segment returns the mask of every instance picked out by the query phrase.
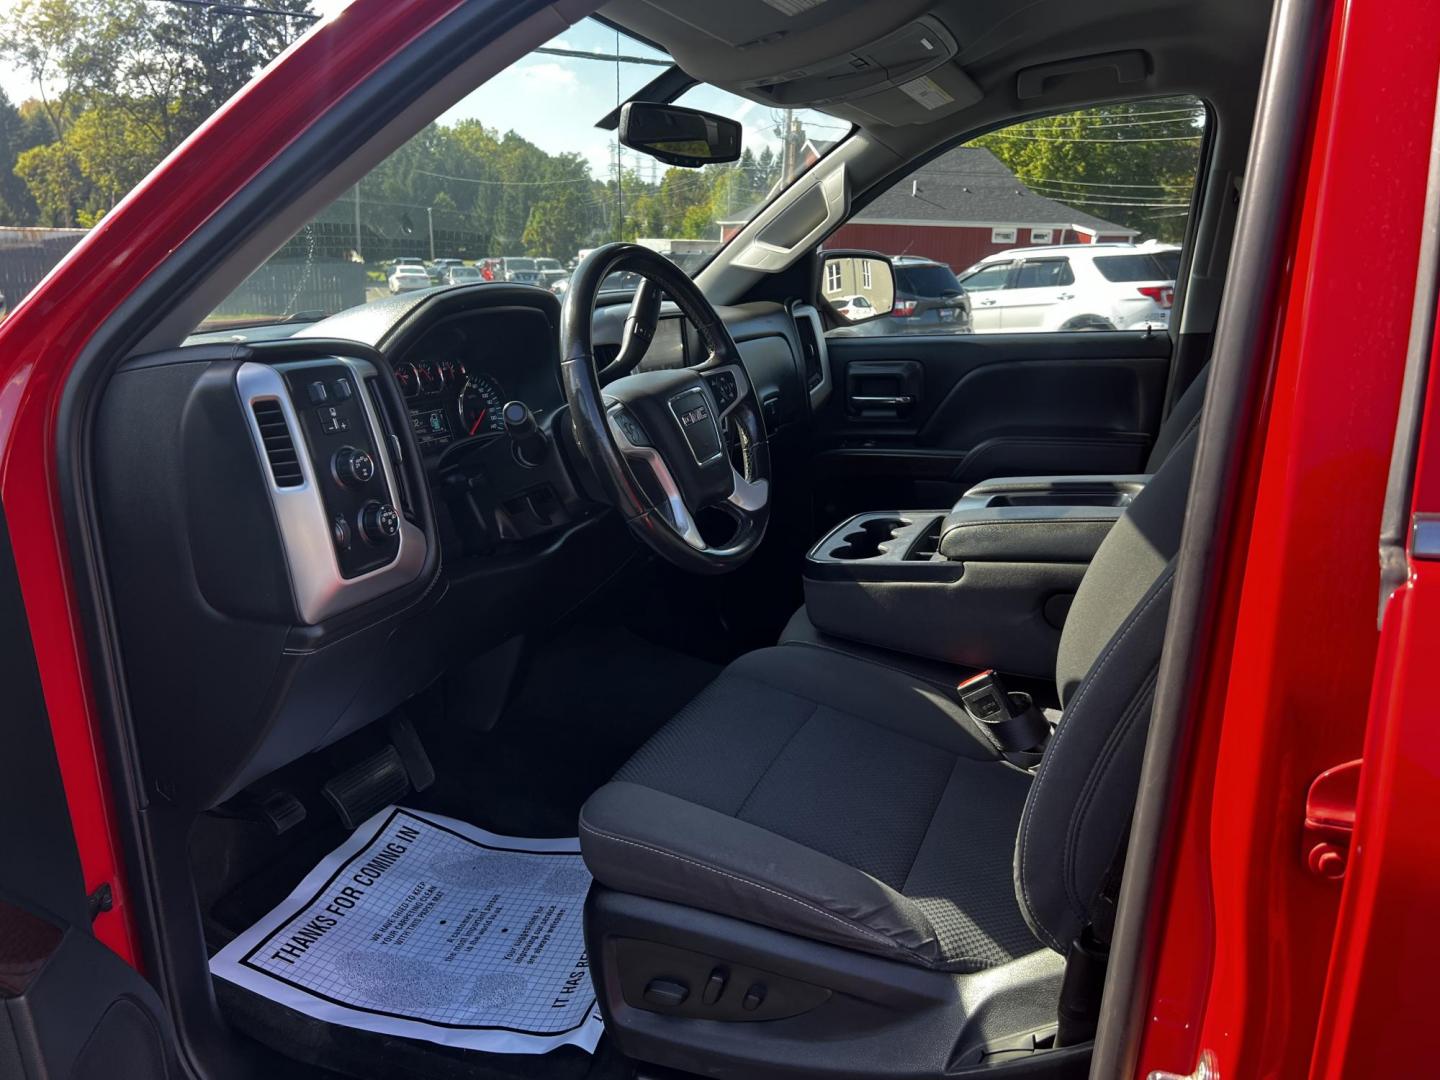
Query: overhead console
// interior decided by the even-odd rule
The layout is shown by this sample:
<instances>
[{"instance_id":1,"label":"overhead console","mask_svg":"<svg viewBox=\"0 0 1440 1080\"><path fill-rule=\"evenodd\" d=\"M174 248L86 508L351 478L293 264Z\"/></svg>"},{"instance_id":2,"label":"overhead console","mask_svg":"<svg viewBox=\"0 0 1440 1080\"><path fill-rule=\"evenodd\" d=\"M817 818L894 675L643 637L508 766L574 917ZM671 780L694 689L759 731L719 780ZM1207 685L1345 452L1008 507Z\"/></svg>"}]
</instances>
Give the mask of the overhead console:
<instances>
[{"instance_id":1,"label":"overhead console","mask_svg":"<svg viewBox=\"0 0 1440 1080\"><path fill-rule=\"evenodd\" d=\"M928 12L932 3L897 0L881 5L863 0L736 0L722 5L705 0L670 0L662 9L650 0L612 0L602 12L643 37L662 43L687 74L774 107L819 107L845 118L897 125L926 122L979 101L982 92L955 61L960 45L945 24Z\"/></svg>"}]
</instances>

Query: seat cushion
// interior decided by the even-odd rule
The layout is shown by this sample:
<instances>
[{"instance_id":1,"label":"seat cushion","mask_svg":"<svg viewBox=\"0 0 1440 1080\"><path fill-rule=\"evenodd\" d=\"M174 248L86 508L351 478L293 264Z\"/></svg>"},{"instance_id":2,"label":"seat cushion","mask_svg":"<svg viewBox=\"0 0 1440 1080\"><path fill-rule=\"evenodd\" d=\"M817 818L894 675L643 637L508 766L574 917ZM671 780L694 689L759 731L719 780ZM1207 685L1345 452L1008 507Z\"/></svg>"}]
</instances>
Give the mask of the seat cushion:
<instances>
[{"instance_id":1,"label":"seat cushion","mask_svg":"<svg viewBox=\"0 0 1440 1080\"><path fill-rule=\"evenodd\" d=\"M1011 860L1030 776L1005 764L971 725L946 686L869 660L807 645L792 644L750 653L737 661L652 739L581 811L580 836L587 864L601 885L734 916L796 934L940 970L973 972L1042 948L1027 927L1012 890Z\"/></svg>"}]
</instances>

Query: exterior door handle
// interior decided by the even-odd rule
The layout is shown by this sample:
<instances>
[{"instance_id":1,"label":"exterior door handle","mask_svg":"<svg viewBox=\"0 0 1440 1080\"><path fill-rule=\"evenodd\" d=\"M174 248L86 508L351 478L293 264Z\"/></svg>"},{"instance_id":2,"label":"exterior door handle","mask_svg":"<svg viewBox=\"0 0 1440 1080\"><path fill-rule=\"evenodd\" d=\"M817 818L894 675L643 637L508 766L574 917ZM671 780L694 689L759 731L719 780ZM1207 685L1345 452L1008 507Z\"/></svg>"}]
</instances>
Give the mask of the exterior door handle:
<instances>
[{"instance_id":1,"label":"exterior door handle","mask_svg":"<svg viewBox=\"0 0 1440 1080\"><path fill-rule=\"evenodd\" d=\"M1069 300L1074 298L1074 294L1066 292L1062 292L1056 297L1060 300Z\"/></svg>"},{"instance_id":2,"label":"exterior door handle","mask_svg":"<svg viewBox=\"0 0 1440 1080\"><path fill-rule=\"evenodd\" d=\"M992 298L988 298L978 301L983 306L991 306L995 305L997 301Z\"/></svg>"}]
</instances>

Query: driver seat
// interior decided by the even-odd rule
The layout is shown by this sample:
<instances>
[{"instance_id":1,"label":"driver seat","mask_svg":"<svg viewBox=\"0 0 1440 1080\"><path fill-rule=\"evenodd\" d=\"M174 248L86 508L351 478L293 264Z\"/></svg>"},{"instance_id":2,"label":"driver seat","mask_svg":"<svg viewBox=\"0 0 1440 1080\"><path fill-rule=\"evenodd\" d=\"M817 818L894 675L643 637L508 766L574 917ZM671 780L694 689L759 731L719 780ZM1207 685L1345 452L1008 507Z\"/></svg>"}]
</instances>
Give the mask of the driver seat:
<instances>
[{"instance_id":1,"label":"driver seat","mask_svg":"<svg viewBox=\"0 0 1440 1080\"><path fill-rule=\"evenodd\" d=\"M938 1076L1044 1054L1060 1069L1085 1047L1048 1051L1066 950L1088 920L1093 901L1127 834L1148 727L1196 441L1193 429L1180 442L1101 545L1077 593L1059 644L1056 681L1064 713L1034 774L1008 764L960 707L953 687L872 659L795 642L740 657L658 733L581 810L579 839L594 882L587 910L588 951L608 1031L632 1058L716 1076Z\"/></svg>"}]
</instances>

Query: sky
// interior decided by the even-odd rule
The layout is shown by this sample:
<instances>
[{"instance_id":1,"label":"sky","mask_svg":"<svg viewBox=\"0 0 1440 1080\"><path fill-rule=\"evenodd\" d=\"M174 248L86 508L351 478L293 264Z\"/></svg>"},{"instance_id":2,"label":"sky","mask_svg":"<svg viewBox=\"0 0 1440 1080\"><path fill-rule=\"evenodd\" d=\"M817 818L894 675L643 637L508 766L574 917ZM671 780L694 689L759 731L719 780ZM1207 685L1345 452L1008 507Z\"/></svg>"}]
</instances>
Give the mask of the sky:
<instances>
[{"instance_id":1,"label":"sky","mask_svg":"<svg viewBox=\"0 0 1440 1080\"><path fill-rule=\"evenodd\" d=\"M472 118L501 131L513 130L549 153L576 151L586 156L597 179L609 175L614 166L615 136L593 125L617 103L617 66L620 102L664 70L656 65L613 61L617 46L617 33L587 19L546 45L589 55L609 55L613 59L599 60L531 53L467 96L439 119L445 123ZM778 112L712 87L696 87L678 99L680 104L709 110L740 120L743 126L742 145L759 155L766 146L779 153ZM0 85L15 103L36 95L36 88L25 74L0 63ZM816 113L801 114L808 133L820 138L836 139L847 129L841 121ZM625 55L664 60L664 54L621 36L618 50ZM348 0L312 0L312 7L323 16L332 16L347 5ZM638 167L648 177L652 160L624 150L626 167ZM0 0L0 21L12 11L19 0ZM657 176L664 169L656 163Z\"/></svg>"}]
</instances>

